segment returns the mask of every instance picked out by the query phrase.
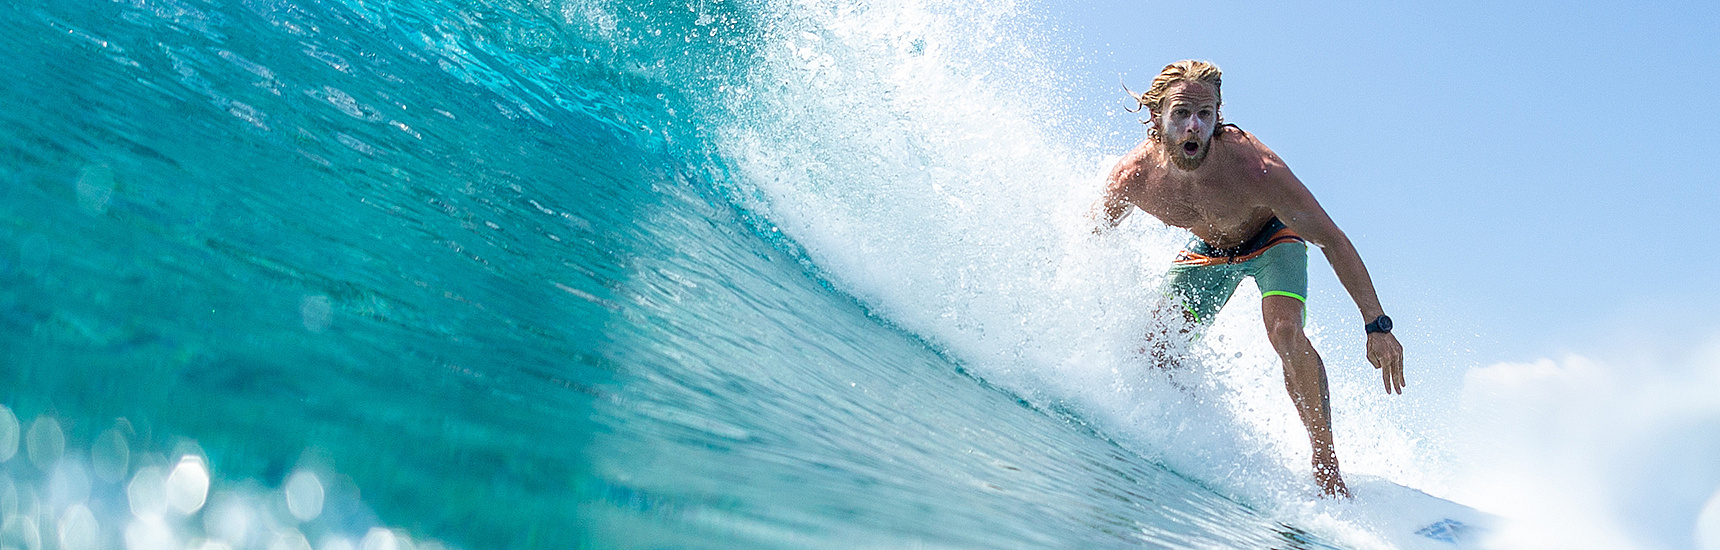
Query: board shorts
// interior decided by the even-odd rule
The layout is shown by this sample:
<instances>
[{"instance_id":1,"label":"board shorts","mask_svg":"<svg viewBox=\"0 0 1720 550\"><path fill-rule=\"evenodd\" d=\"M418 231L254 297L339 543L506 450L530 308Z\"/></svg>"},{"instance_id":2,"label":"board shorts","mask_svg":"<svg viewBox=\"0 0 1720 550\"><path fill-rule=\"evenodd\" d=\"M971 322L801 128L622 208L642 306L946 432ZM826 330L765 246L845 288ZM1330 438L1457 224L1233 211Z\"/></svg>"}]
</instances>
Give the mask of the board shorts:
<instances>
[{"instance_id":1,"label":"board shorts","mask_svg":"<svg viewBox=\"0 0 1720 550\"><path fill-rule=\"evenodd\" d=\"M1208 323L1230 298L1244 277L1253 277L1263 297L1270 296L1289 296L1305 303L1307 291L1307 245L1303 239L1274 217L1255 237L1235 248L1215 249L1197 237L1178 255L1163 284L1162 291L1197 323Z\"/></svg>"}]
</instances>

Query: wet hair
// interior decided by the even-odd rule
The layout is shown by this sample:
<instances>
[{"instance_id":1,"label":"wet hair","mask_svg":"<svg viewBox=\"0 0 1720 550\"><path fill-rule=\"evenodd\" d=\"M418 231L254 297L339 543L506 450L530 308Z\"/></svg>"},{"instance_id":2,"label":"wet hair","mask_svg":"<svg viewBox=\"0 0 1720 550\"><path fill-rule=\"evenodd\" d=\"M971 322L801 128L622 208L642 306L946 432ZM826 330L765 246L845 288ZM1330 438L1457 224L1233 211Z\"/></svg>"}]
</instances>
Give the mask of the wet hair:
<instances>
[{"instance_id":1,"label":"wet hair","mask_svg":"<svg viewBox=\"0 0 1720 550\"><path fill-rule=\"evenodd\" d=\"M1128 111L1137 112L1145 109L1155 113L1168 92L1169 87L1177 82L1186 81L1201 82L1212 86L1218 107L1222 107L1221 80L1222 71L1215 65L1209 62L1193 60L1181 60L1165 66L1154 80L1146 92L1137 94L1124 86L1125 91L1137 101L1137 107ZM1221 112L1217 114L1218 125L1221 130L1225 126ZM1143 124L1154 124L1149 120L1144 120Z\"/></svg>"}]
</instances>

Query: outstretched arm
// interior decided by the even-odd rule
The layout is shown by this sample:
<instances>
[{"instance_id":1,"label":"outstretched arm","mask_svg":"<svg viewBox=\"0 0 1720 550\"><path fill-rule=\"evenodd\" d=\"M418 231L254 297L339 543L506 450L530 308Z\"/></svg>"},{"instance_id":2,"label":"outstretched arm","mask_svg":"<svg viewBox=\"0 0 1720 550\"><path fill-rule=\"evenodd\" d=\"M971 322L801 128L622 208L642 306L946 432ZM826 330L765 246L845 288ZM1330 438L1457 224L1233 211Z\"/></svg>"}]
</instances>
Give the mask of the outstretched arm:
<instances>
[{"instance_id":1,"label":"outstretched arm","mask_svg":"<svg viewBox=\"0 0 1720 550\"><path fill-rule=\"evenodd\" d=\"M1338 278L1358 306L1364 323L1371 321L1385 313L1365 265L1349 239L1335 224L1306 188L1275 155L1268 152L1265 170L1270 182L1269 205L1280 220L1310 243L1320 247ZM1402 361L1402 348L1395 336L1388 332L1367 334L1367 355L1370 362L1381 371L1385 390L1389 393L1401 393L1405 383Z\"/></svg>"},{"instance_id":2,"label":"outstretched arm","mask_svg":"<svg viewBox=\"0 0 1720 550\"><path fill-rule=\"evenodd\" d=\"M1132 206L1126 199L1127 191L1135 178L1139 178L1139 170L1134 167L1133 154L1120 160L1107 177L1104 194L1094 206L1090 215L1096 222L1094 233L1102 233L1116 227L1131 211Z\"/></svg>"}]
</instances>

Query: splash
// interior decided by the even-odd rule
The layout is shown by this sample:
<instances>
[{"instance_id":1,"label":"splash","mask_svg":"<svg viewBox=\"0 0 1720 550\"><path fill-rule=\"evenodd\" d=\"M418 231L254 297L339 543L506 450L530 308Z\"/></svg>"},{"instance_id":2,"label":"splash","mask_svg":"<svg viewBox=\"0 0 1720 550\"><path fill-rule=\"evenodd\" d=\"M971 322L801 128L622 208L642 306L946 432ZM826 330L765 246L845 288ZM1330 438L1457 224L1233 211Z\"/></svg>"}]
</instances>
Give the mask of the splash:
<instances>
[{"instance_id":1,"label":"splash","mask_svg":"<svg viewBox=\"0 0 1720 550\"><path fill-rule=\"evenodd\" d=\"M1133 544L1323 548L1327 543L1258 504L1305 488L1294 423L1288 401L1268 383L1277 369L1246 304L1231 309L1194 352L1200 367L1166 375L1143 363L1138 352L1159 274L1184 236L1139 216L1110 236L1093 236L1086 212L1108 158L1066 145L1056 79L1023 3L346 1L136 2L0 8L20 30L0 41L15 60L73 59L82 70L26 64L5 98L38 108L6 112L0 147L23 162L0 165L0 317L6 402L32 418L15 426L14 478L38 497L32 533L100 547L214 542L231 546L305 542L385 547L439 539L477 548L654 545L1043 547ZM67 465L61 486L42 479L38 463ZM116 416L153 429L105 431Z\"/></svg>"},{"instance_id":2,"label":"splash","mask_svg":"<svg viewBox=\"0 0 1720 550\"><path fill-rule=\"evenodd\" d=\"M1137 214L1111 235L1095 235L1089 212L1115 159L1075 145L1085 140L1053 131L1067 110L1052 60L1037 48L1031 18L1016 2L946 4L811 2L812 13L840 16L813 20L784 17L753 71L722 104L737 117L715 131L715 142L738 169L749 203L805 249L820 273L886 320L934 343L980 376L1046 408L1071 414L1155 461L1259 502L1301 494L1309 444L1279 381L1279 362L1258 326L1258 294L1246 285L1192 354L1188 369L1166 373L1140 354L1164 270L1189 235ZM1344 451L1371 472L1398 473L1416 468L1413 438L1381 415L1352 414L1338 422ZM1355 401L1337 394L1339 408L1357 409Z\"/></svg>"}]
</instances>

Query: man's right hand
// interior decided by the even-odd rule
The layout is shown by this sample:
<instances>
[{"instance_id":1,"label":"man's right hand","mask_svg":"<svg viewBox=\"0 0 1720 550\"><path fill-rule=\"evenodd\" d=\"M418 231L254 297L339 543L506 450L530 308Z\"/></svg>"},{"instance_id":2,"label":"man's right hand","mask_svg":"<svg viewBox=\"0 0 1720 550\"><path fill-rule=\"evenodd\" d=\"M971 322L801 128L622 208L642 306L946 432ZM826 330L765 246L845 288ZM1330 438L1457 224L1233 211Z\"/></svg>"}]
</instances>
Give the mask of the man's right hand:
<instances>
[{"instance_id":1,"label":"man's right hand","mask_svg":"<svg viewBox=\"0 0 1720 550\"><path fill-rule=\"evenodd\" d=\"M1371 333L1367 335L1367 358L1378 369L1382 371L1382 378L1386 392L1401 394L1403 389L1406 385L1403 370L1403 354L1402 347L1394 335L1388 332L1382 333Z\"/></svg>"}]
</instances>

